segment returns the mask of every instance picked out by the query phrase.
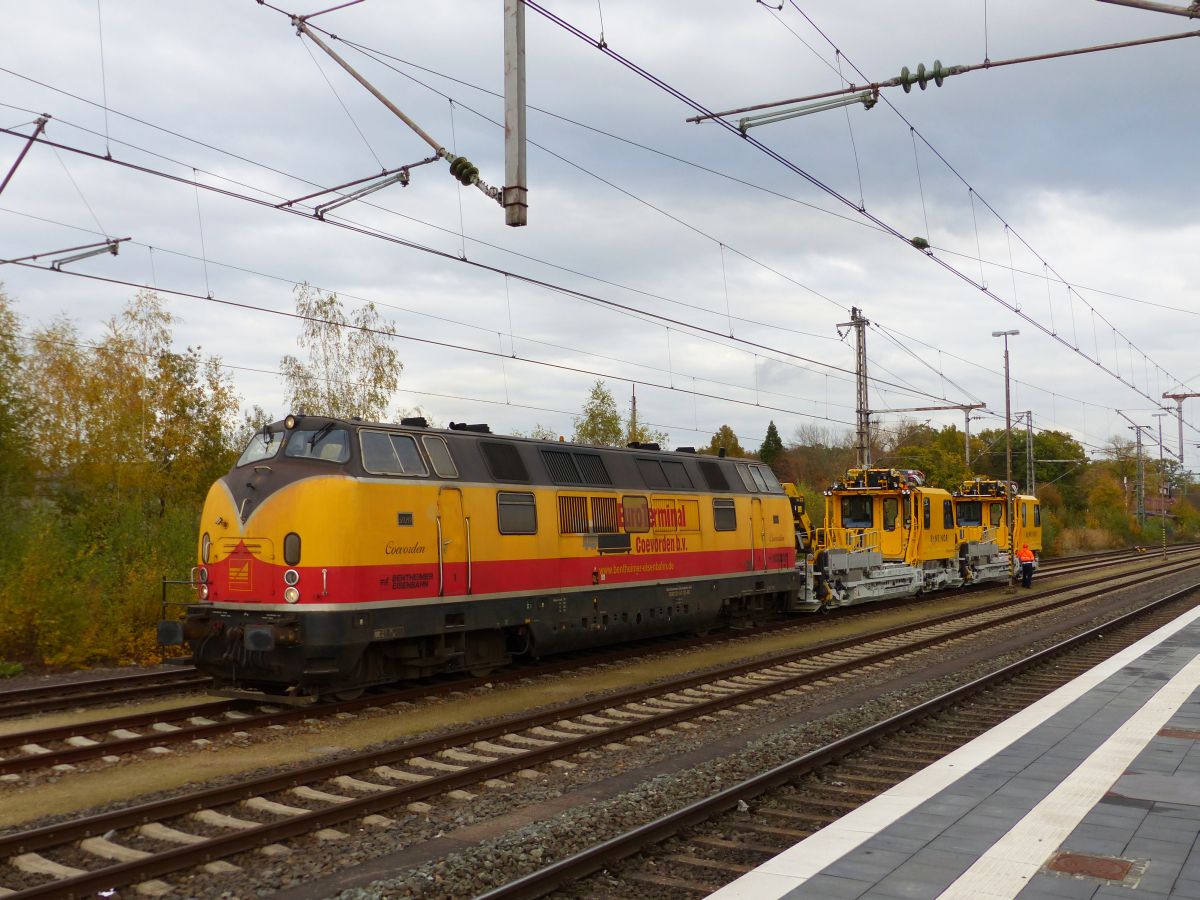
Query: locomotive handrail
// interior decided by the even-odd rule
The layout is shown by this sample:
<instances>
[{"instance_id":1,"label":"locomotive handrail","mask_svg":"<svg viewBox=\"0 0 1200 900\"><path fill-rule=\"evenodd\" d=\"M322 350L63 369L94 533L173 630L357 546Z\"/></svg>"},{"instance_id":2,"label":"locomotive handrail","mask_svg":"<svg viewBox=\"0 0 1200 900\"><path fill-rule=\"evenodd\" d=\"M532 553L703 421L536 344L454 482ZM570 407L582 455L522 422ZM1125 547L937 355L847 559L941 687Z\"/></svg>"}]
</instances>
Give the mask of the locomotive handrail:
<instances>
[{"instance_id":1,"label":"locomotive handrail","mask_svg":"<svg viewBox=\"0 0 1200 900\"><path fill-rule=\"evenodd\" d=\"M880 550L882 533L878 530L865 530L831 527L826 529L828 543L828 547L838 547L853 551Z\"/></svg>"},{"instance_id":2,"label":"locomotive handrail","mask_svg":"<svg viewBox=\"0 0 1200 900\"><path fill-rule=\"evenodd\" d=\"M437 531L438 561L439 587L439 596L444 596L445 587L443 562L444 552L442 520L440 514L435 518Z\"/></svg>"},{"instance_id":3,"label":"locomotive handrail","mask_svg":"<svg viewBox=\"0 0 1200 900\"><path fill-rule=\"evenodd\" d=\"M470 516L465 516L464 519L466 550L466 594L470 595L472 592L472 553L471 530Z\"/></svg>"}]
</instances>

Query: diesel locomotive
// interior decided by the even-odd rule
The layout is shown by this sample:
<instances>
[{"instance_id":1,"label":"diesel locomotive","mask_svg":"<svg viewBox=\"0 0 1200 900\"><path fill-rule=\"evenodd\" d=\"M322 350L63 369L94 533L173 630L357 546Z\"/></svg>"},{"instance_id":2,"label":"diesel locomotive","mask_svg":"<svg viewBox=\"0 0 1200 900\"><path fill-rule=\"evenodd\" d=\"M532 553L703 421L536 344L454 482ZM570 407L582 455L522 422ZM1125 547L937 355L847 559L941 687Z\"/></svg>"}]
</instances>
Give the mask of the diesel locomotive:
<instances>
[{"instance_id":1,"label":"diesel locomotive","mask_svg":"<svg viewBox=\"0 0 1200 900\"><path fill-rule=\"evenodd\" d=\"M645 446L612 449L497 436L480 424L431 430L418 418L391 425L309 416L291 416L257 433L230 473L212 485L202 510L196 576L199 598L182 623L163 622L159 640L189 643L196 667L237 688L298 695L346 694L374 684L456 670L483 672L523 654L544 655L607 642L711 628L787 611L795 596L796 550L791 504L768 465Z\"/></svg>"},{"instance_id":2,"label":"diesel locomotive","mask_svg":"<svg viewBox=\"0 0 1200 900\"><path fill-rule=\"evenodd\" d=\"M770 617L1007 578L1008 546L998 544L1000 528L974 523L987 501L914 484L906 474L889 469L858 469L829 490L822 525L814 528L793 485L782 486L766 464L640 444L618 449L495 435L483 424L436 429L416 418L390 424L294 414L257 432L231 471L211 487L202 511L194 582L198 595L183 619L159 623L160 643L189 645L196 667L232 689L302 698L355 695L367 686L455 671L484 673L521 655L534 657L608 643L763 621ZM1041 535L1036 498L1020 498L1021 507Z\"/></svg>"}]
</instances>

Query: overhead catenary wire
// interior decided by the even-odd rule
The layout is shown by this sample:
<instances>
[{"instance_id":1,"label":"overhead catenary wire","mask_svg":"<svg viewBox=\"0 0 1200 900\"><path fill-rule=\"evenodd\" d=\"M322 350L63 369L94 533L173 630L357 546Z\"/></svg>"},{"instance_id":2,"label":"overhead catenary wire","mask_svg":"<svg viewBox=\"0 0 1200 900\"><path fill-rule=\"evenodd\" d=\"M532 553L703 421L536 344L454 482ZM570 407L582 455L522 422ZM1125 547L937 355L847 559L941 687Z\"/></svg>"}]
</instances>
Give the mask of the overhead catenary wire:
<instances>
[{"instance_id":1,"label":"overhead catenary wire","mask_svg":"<svg viewBox=\"0 0 1200 900\"><path fill-rule=\"evenodd\" d=\"M107 90L107 79L105 59L101 0L96 0L97 12L98 39L101 75L101 84L104 109L104 122L106 145L106 154L111 152L108 145L109 126Z\"/></svg>"},{"instance_id":2,"label":"overhead catenary wire","mask_svg":"<svg viewBox=\"0 0 1200 900\"><path fill-rule=\"evenodd\" d=\"M603 284L653 299L662 301L685 308L714 315L720 315L719 311L628 285L595 274L585 272L471 236L471 241L485 247ZM179 166L194 169L207 176L250 190L266 194L274 199L287 202L289 198L172 158L124 141L115 142ZM735 248L726 246L728 250L840 308L845 308L841 304ZM743 316L731 316L734 321L771 328L780 331L823 340L834 340L829 335L819 334L774 323L769 323ZM460 232L370 202L360 201L366 206L459 238ZM315 183L273 167L233 154L233 158L258 166L276 174L295 179L310 187L321 187ZM64 120L59 121L86 133L96 134L93 130ZM230 155L201 141L200 146ZM136 120L151 127L156 127L142 120ZM72 99L82 99L66 92ZM173 136L180 136L175 132L165 131ZM469 107L462 107L473 112Z\"/></svg>"},{"instance_id":3,"label":"overhead catenary wire","mask_svg":"<svg viewBox=\"0 0 1200 900\"><path fill-rule=\"evenodd\" d=\"M390 59L400 62L404 65L408 65L423 71L432 73L439 77L442 77L458 84L462 84L479 91L484 92L493 96L499 96L490 91L485 90L487 89L478 88L478 86L470 84L459 79L449 76L445 76L445 74L434 71L429 68L420 66L406 60L402 60L393 56L366 47L352 41L347 40L346 38L335 35L330 36L335 40L339 40L351 47L358 49L363 53L377 60L381 66L383 65L411 80L415 83L425 87L436 92L441 96L449 97L449 95L445 95L418 79L414 78L407 73L402 72L394 67L387 64L382 59L378 59L381 55L383 58ZM722 256L722 274L724 274L724 256L725 246L724 241L720 241L712 236L706 235L709 239L720 243L719 244ZM469 107L463 107L480 116L484 120L492 122L493 125L499 126L498 122L488 119L486 115L477 112ZM916 129L910 128L913 135L913 150L915 156L917 151L916 140ZM612 187L612 182L603 179L599 179L603 181ZM553 151L547 151L558 158L563 158L556 154L553 154ZM652 203L652 209L658 211L662 211L657 208ZM774 271L777 276L780 272L770 269L768 265L767 267L770 271ZM982 266L982 252L980 252L980 266ZM918 163L918 180L920 177L919 161ZM926 229L928 229L928 216L926 216ZM628 142L636 145L637 146L645 146L634 142ZM674 221L680 221L677 217L671 216ZM573 120L567 119L572 124L578 124ZM749 261L757 263L757 260L747 257L751 260ZM978 225L977 228L976 233L977 243L978 241ZM557 114L550 114L552 115L556 115L556 118L562 118L562 116L557 116ZM590 126L585 125L580 127L587 127L590 131ZM571 164L575 164L568 160L563 160ZM944 373L938 373L942 377L944 377ZM738 251L731 248L732 252L738 252ZM821 208L815 208L819 210L826 211ZM972 200L972 213L973 211L973 198ZM838 216L842 219L846 217ZM602 133L607 134L607 132L599 132ZM679 158L673 156L670 158ZM587 172L587 169L582 169L586 172ZM617 138L619 139L626 140L623 138ZM1008 266L1008 268L1012 268L1012 266ZM982 272L982 268L980 268L980 272ZM576 168L582 168L581 166ZM805 205L811 205L810 203ZM669 216L671 214L665 214Z\"/></svg>"},{"instance_id":4,"label":"overhead catenary wire","mask_svg":"<svg viewBox=\"0 0 1200 900\"><path fill-rule=\"evenodd\" d=\"M864 223L864 226L867 227L875 227L873 226L869 226L869 224ZM849 221L854 221L852 220L846 220ZM846 217L841 217L844 218Z\"/></svg>"},{"instance_id":5,"label":"overhead catenary wire","mask_svg":"<svg viewBox=\"0 0 1200 900\"><path fill-rule=\"evenodd\" d=\"M872 224L855 217L843 215L827 209L753 183L729 174L713 169L665 152L636 141L593 127L545 109L534 106L530 108L556 119L623 143L663 157L676 162L730 181L807 207L824 214L874 230L883 230ZM115 114L129 119L145 126L188 141L258 167L302 181L312 186L312 182L305 181L297 176L284 172L276 168L231 152L213 145L162 127L155 124L119 111L114 111ZM386 58L407 66L426 72L486 94L497 97L502 96L497 93L454 77L386 53L349 40L344 37L336 35L331 35L332 39L337 40L366 54ZM507 253L512 253L520 258L530 259L537 262L554 267L567 272L589 278L605 284L638 293L650 297L695 308L701 309L674 299L644 291L590 274L585 273L522 254L491 244L484 244ZM1180 312L1185 312L1195 315L1200 315L1200 313L1143 300L1093 287L1074 285L1075 290L1080 289L1115 297L1121 299ZM0 67L0 71L13 76L80 101L95 106L100 105L88 99L10 70ZM741 317L733 317L735 320L760 325L807 336L828 339L826 335L818 335L781 325L768 324L752 319ZM981 251L977 245L977 255L973 257L944 247L936 247L939 251L947 254L976 259L980 264L981 284L984 284L982 267L984 262ZM377 59L376 61L403 76L426 88L439 94L444 97L448 96L406 73L388 64L381 59ZM784 27L802 43L815 53L817 52L788 25L780 20ZM974 220L974 189L969 187L968 191L971 200L972 214ZM0 104L4 106L29 112L34 112L11 104ZM255 190L261 190L234 180L232 183ZM992 261L987 261L989 265L1003 268L1004 264ZM92 130L70 123L66 123L87 132ZM141 150L164 159L170 159L151 151ZM1018 268L1021 273L1038 277L1036 273L1032 273ZM440 227L427 222L420 222L427 227L436 228ZM1058 282L1067 286L1069 291L1072 286L1056 277ZM976 221L976 241L979 245L978 225ZM209 172L205 172L212 177L225 177ZM401 215L390 210L385 210L396 215ZM804 285L799 285L808 290L813 290ZM817 292L816 293L824 299L829 299ZM841 308L845 307L841 304L835 304ZM470 111L475 112L468 107L463 107ZM783 274L775 271L775 274L782 275ZM1068 301L1070 304L1070 298L1068 294ZM1072 315L1073 319L1073 308L1071 308ZM1055 331L1052 324L1051 330ZM1156 368L1161 369L1156 363ZM385 209L381 207L374 207L380 209ZM921 140L925 141L923 135ZM751 258L752 263L756 261ZM187 164L177 163L181 165Z\"/></svg>"},{"instance_id":6,"label":"overhead catenary wire","mask_svg":"<svg viewBox=\"0 0 1200 900\"><path fill-rule=\"evenodd\" d=\"M240 301L175 289L159 287L157 291L168 295L308 322L330 327L349 328L389 339L396 339L448 350L461 351L496 359L514 359L520 362L557 371L574 373L646 387L689 394L694 392L671 384L662 384L563 363L520 357L512 357L502 351L467 346L423 336L407 334L337 322L296 312L274 309ZM26 262L11 263L27 269L72 276L96 282L138 288L143 286L127 280L71 270L55 269ZM757 408L793 415L797 414L794 409L774 406L703 392L695 392L696 396L725 403ZM851 422L809 413L800 413L804 417L849 426Z\"/></svg>"},{"instance_id":7,"label":"overhead catenary wire","mask_svg":"<svg viewBox=\"0 0 1200 900\"><path fill-rule=\"evenodd\" d=\"M119 159L107 159L91 151L39 138L40 143L134 171L182 184L192 186L224 196L314 221L411 249L419 250L444 259L453 260L476 269L499 275L507 274L520 281L570 297L596 303L610 308L636 312L641 316L698 334L721 338L746 347L768 351L779 356L847 374L855 374L848 368L741 337L729 337L718 331L658 313L643 310L612 300L472 259L460 259L450 253L338 217L315 219L294 208L277 206L261 199ZM939 400L949 399L936 394L922 391L916 395ZM895 388L904 388L873 377L872 381ZM0 128L0 133L14 134Z\"/></svg>"},{"instance_id":8,"label":"overhead catenary wire","mask_svg":"<svg viewBox=\"0 0 1200 900\"><path fill-rule=\"evenodd\" d=\"M619 360L616 358L581 350L547 342L534 340L526 337L521 337L522 341L574 353L581 353L601 359L629 364L629 361ZM393 308L414 314L437 319L457 325L464 325L467 327L479 327L464 323L458 322L454 320L417 310L413 310L402 307L399 307L379 301L369 301L364 298L355 298L354 295L348 295L343 293L342 296L347 296L365 302L375 302L384 307ZM287 278L280 276L274 276L255 270L216 261L211 261L215 264L224 266L235 270L281 281L285 281L290 284L294 284L297 279ZM745 390L745 386L721 381L714 379L700 379L706 382L726 387ZM201 259L195 255L177 251L171 251L167 250L166 252L185 258L197 261ZM768 394L788 399L798 399L775 391L767 391ZM50 221L43 218L24 213L13 213L41 221ZM641 365L647 368L654 369L657 367L650 366L640 363L633 363L636 365ZM153 248L148 248L151 254L151 266L153 267ZM844 405L835 403L834 406L849 409L850 407ZM827 396L825 402L826 408L830 405ZM152 276L152 283L157 283L157 278ZM924 343L914 338L909 339L919 343ZM665 370L661 369L656 370L663 371L670 373L670 368ZM968 360L961 360L967 362L978 365L972 361ZM1087 405L1095 405L1093 404L1088 404L1084 401L1078 401ZM87 231L87 229L74 228L77 230ZM831 421L837 421L830 419L827 414L825 418ZM694 383L697 376L692 376ZM8 210L3 211L12 213L14 211ZM480 330L486 331L488 329L480 328ZM805 402L815 402L810 399ZM717 341L711 341L712 343L717 344ZM52 223L55 224L64 224L62 223ZM979 365L980 368L986 368ZM828 373L825 378L828 379ZM789 362L785 364L791 365ZM778 360L773 361L780 362ZM765 358L770 359L770 357Z\"/></svg>"},{"instance_id":9,"label":"overhead catenary wire","mask_svg":"<svg viewBox=\"0 0 1200 900\"><path fill-rule=\"evenodd\" d=\"M298 34L299 42L303 48L332 94L366 147L379 166L381 170L386 170L385 166L337 90L306 42Z\"/></svg>"},{"instance_id":10,"label":"overhead catenary wire","mask_svg":"<svg viewBox=\"0 0 1200 900\"><path fill-rule=\"evenodd\" d=\"M595 39L563 18L548 10L535 0L525 0L525 5L580 40L590 45L661 90L702 115L712 117L716 114L688 95L606 45L601 47ZM1059 343L1086 359L1136 393L1153 402L1155 398L1138 389L1135 385L1060 337L1037 320L945 260L934 254L926 247L921 252L938 265L986 295ZM743 132L734 124L720 118L713 118L714 122L810 183L814 187L852 209L859 209L846 196L785 156L751 135ZM858 212L897 239L911 245L912 239L875 214L864 209ZM937 149L925 141L936 154ZM989 204L991 211L1001 218Z\"/></svg>"},{"instance_id":11,"label":"overhead catenary wire","mask_svg":"<svg viewBox=\"0 0 1200 900\"><path fill-rule=\"evenodd\" d=\"M397 391L402 394L441 399L549 413L578 418L584 413L582 409L576 411L489 399L482 397L422 390L406 386ZM32 334L18 334L14 336L25 342L96 351L105 348L100 344L81 341L71 341ZM697 421L690 426L661 422L645 421L646 426L700 434L711 434L716 432L720 426L700 428ZM284 373L278 370L234 364L221 360L216 363L220 368L230 371L284 377ZM369 386L364 383L309 374L298 376L310 381L318 381L326 384L355 387ZM125 348L118 353L124 357L140 357L144 359L156 359L157 355ZM757 440L748 436L747 440Z\"/></svg>"},{"instance_id":12,"label":"overhead catenary wire","mask_svg":"<svg viewBox=\"0 0 1200 900\"><path fill-rule=\"evenodd\" d=\"M1005 227L1007 236L1010 232L1032 254L1058 276L1070 291L1071 286L1045 259L970 183L885 95L880 98L912 131L963 185L968 188ZM1014 304L1009 304L988 289L982 282L976 285L996 301L1004 305L1031 324L1117 379L1147 399L1154 399L1103 365L1098 356L1094 358L1090 357L1078 347L1077 340L1074 346L1061 339L1053 329L1049 329L1031 316L1021 311L1014 295ZM1058 56L1070 56L1140 45L1200 36L1200 29L1189 32L1103 45L1084 49L1024 58L1002 63L1008 64ZM862 70L849 59L840 48L813 20L800 6L797 0L786 0L829 45L842 58L862 77L867 78ZM966 274L939 259L931 253L925 254L969 282L974 283ZM1105 324L1124 339L1129 340L1103 314L1096 311ZM1095 311L1085 298L1079 297L1084 304ZM988 66L998 66L1001 62L989 62ZM897 237L904 239L903 235L896 233ZM842 202L850 203L842 197Z\"/></svg>"},{"instance_id":13,"label":"overhead catenary wire","mask_svg":"<svg viewBox=\"0 0 1200 900\"><path fill-rule=\"evenodd\" d=\"M365 297L327 286L310 285L316 290L337 295L363 304L370 303L380 308L392 310L491 335L494 331L490 327L388 302L380 299ZM304 280L271 273L211 258L204 258L187 252L131 241L133 245L144 246L150 252L151 284L157 285L157 277L153 271L153 252L166 253L180 258L212 265L294 286ZM512 330L511 301L508 289L509 276L505 274L506 302L508 310L510 340L517 339L525 343L576 354L580 354L665 373L669 370L643 362L605 355L584 349L514 334ZM89 233L99 233L33 215L0 207L0 211ZM689 335L694 339L722 348L755 355L716 339L698 335ZM765 355L764 359L802 371L812 373L812 368ZM710 384L745 389L744 385L693 375ZM765 391L776 396L789 399L805 399L775 391ZM853 379L848 375L834 377L849 384ZM510 344L510 355L515 356L515 345ZM834 403L839 408L850 409L848 405ZM642 318L649 324L659 324Z\"/></svg>"}]
</instances>

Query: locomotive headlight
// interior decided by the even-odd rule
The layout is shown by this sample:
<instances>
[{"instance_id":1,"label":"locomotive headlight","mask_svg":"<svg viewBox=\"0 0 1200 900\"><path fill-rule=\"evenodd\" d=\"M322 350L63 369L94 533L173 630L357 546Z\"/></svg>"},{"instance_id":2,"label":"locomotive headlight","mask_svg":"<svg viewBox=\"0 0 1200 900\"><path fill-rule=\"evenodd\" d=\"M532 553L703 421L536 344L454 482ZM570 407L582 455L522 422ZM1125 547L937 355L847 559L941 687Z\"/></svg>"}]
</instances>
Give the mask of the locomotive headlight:
<instances>
[{"instance_id":1,"label":"locomotive headlight","mask_svg":"<svg viewBox=\"0 0 1200 900\"><path fill-rule=\"evenodd\" d=\"M206 564L210 562L211 540L209 533L205 532L202 536L201 545L201 561Z\"/></svg>"},{"instance_id":2,"label":"locomotive headlight","mask_svg":"<svg viewBox=\"0 0 1200 900\"><path fill-rule=\"evenodd\" d=\"M208 583L208 573L206 568L200 567L197 572L198 580L202 583Z\"/></svg>"},{"instance_id":3,"label":"locomotive headlight","mask_svg":"<svg viewBox=\"0 0 1200 900\"><path fill-rule=\"evenodd\" d=\"M285 583L289 586L293 586L297 584L300 579L300 574L294 569L288 569L283 576Z\"/></svg>"},{"instance_id":4,"label":"locomotive headlight","mask_svg":"<svg viewBox=\"0 0 1200 900\"><path fill-rule=\"evenodd\" d=\"M293 586L288 586L284 592L284 598L286 602L294 604L300 599L300 594L297 588Z\"/></svg>"},{"instance_id":5,"label":"locomotive headlight","mask_svg":"<svg viewBox=\"0 0 1200 900\"><path fill-rule=\"evenodd\" d=\"M209 593L209 587L206 583L201 583L198 589L198 596L201 601L207 600Z\"/></svg>"},{"instance_id":6,"label":"locomotive headlight","mask_svg":"<svg viewBox=\"0 0 1200 900\"><path fill-rule=\"evenodd\" d=\"M289 414L284 421L285 428L290 431L296 427L297 419L294 414Z\"/></svg>"}]
</instances>

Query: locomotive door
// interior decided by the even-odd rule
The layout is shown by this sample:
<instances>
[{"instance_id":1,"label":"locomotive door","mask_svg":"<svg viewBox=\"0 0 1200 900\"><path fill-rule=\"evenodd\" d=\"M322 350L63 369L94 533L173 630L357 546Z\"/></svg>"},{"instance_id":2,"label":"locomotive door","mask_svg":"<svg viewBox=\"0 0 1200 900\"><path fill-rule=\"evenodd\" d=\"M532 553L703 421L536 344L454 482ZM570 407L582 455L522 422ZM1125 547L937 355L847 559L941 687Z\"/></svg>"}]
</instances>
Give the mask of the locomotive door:
<instances>
[{"instance_id":1,"label":"locomotive door","mask_svg":"<svg viewBox=\"0 0 1200 900\"><path fill-rule=\"evenodd\" d=\"M471 593L471 549L470 520L464 514L462 491L457 488L444 487L439 490L437 523L439 596L460 596Z\"/></svg>"},{"instance_id":2,"label":"locomotive door","mask_svg":"<svg viewBox=\"0 0 1200 900\"><path fill-rule=\"evenodd\" d=\"M879 548L885 559L904 559L906 536L903 525L901 505L903 498L898 495L886 495L877 499L879 508L876 512L875 523L882 526L880 531Z\"/></svg>"},{"instance_id":3,"label":"locomotive door","mask_svg":"<svg viewBox=\"0 0 1200 900\"><path fill-rule=\"evenodd\" d=\"M765 527L765 521L761 499L756 497L751 499L750 536L750 570L760 569L767 570L767 553ZM759 564L761 552L761 567Z\"/></svg>"}]
</instances>

